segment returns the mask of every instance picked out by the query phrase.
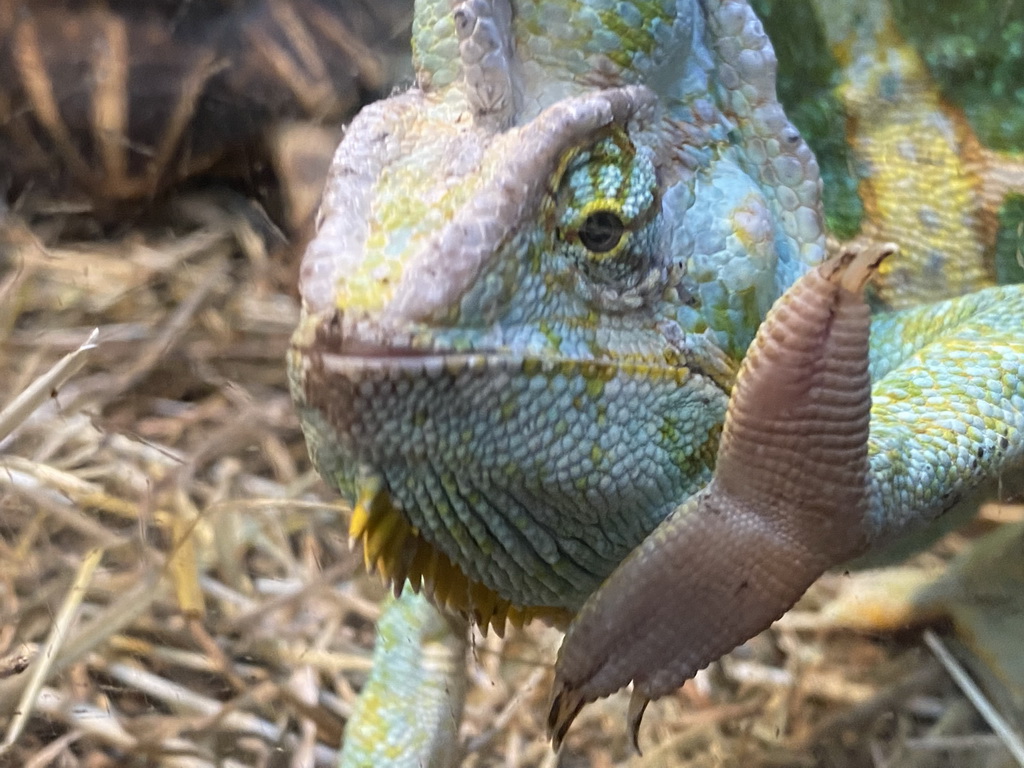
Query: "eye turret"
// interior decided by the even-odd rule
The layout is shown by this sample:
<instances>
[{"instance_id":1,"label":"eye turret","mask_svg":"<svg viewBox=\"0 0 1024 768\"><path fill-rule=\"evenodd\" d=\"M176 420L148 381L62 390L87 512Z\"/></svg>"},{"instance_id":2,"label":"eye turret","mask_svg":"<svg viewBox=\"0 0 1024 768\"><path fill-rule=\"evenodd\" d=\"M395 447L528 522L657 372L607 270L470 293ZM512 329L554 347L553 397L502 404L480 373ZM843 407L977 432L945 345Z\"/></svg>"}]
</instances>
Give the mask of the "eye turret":
<instances>
[{"instance_id":1,"label":"eye turret","mask_svg":"<svg viewBox=\"0 0 1024 768\"><path fill-rule=\"evenodd\" d=\"M588 148L578 150L568 158L557 191L556 236L561 243L555 249L566 257L581 286L589 295L607 297L635 290L641 283L650 282L650 273L658 260L655 246L659 193L657 175L651 156L634 145L625 131L615 130Z\"/></svg>"}]
</instances>

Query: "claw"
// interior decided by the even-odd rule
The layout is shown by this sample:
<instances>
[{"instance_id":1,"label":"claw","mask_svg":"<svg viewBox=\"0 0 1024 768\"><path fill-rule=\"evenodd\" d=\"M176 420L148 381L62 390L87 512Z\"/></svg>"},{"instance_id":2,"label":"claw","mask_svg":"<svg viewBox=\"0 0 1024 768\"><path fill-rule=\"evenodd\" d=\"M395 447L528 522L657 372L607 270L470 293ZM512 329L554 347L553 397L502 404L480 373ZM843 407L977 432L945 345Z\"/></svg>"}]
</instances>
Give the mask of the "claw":
<instances>
[{"instance_id":1,"label":"claw","mask_svg":"<svg viewBox=\"0 0 1024 768\"><path fill-rule=\"evenodd\" d=\"M584 696L578 691L564 685L554 693L547 721L548 732L552 743L553 749L557 752L560 748L566 733L585 703Z\"/></svg>"},{"instance_id":2,"label":"claw","mask_svg":"<svg viewBox=\"0 0 1024 768\"><path fill-rule=\"evenodd\" d=\"M631 695L628 711L627 718L630 728L631 737L633 745L638 755L642 755L642 751L639 744L639 730L644 713L650 700L638 690L634 689Z\"/></svg>"},{"instance_id":3,"label":"claw","mask_svg":"<svg viewBox=\"0 0 1024 768\"><path fill-rule=\"evenodd\" d=\"M630 734L633 738L633 749L637 751L637 755L644 755L640 748L640 723L643 719L643 715L650 703L650 699L634 687L633 693L630 697L630 710L626 718L629 722L630 726Z\"/></svg>"},{"instance_id":4,"label":"claw","mask_svg":"<svg viewBox=\"0 0 1024 768\"><path fill-rule=\"evenodd\" d=\"M827 279L838 284L845 290L857 295L861 294L869 281L876 273L882 262L898 252L899 248L895 243L861 243L856 241L846 245L836 257L823 264L821 268Z\"/></svg>"}]
</instances>

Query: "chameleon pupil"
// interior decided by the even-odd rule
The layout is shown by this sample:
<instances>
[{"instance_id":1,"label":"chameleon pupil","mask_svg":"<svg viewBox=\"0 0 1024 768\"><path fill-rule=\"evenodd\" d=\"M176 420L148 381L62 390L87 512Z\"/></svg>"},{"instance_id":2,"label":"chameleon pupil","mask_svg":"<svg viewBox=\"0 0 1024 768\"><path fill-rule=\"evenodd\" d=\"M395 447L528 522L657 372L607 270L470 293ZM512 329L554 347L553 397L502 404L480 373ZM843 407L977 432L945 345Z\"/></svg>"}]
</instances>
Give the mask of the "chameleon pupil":
<instances>
[{"instance_id":1,"label":"chameleon pupil","mask_svg":"<svg viewBox=\"0 0 1024 768\"><path fill-rule=\"evenodd\" d=\"M589 251L597 253L605 253L615 248L619 243L625 231L625 226L621 218L612 212L600 211L588 215L578 233L580 241Z\"/></svg>"}]
</instances>

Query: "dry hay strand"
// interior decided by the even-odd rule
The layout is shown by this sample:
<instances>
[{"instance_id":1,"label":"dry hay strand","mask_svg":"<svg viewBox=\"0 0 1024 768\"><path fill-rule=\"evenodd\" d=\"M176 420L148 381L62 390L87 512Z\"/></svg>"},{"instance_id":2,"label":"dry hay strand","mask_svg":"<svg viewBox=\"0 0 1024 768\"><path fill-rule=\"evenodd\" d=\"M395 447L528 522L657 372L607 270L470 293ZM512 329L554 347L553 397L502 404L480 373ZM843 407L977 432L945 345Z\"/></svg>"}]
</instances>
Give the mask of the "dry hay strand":
<instances>
[{"instance_id":1,"label":"dry hay strand","mask_svg":"<svg viewBox=\"0 0 1024 768\"><path fill-rule=\"evenodd\" d=\"M2 281L3 405L14 404L0 418L0 549L0 657L6 664L0 687L1 762L13 765L272 765L285 750L292 765L332 765L350 703L345 675L364 675L375 607L359 596L350 578L359 564L349 553L338 518L341 508L310 471L287 392L282 359L297 315L287 251L270 253L280 242L237 211L194 200L183 207L181 230L135 232L111 241L49 242L37 230L6 222ZM44 372L71 352L54 375ZM202 209L202 217L188 216L188 204Z\"/></svg>"},{"instance_id":2,"label":"dry hay strand","mask_svg":"<svg viewBox=\"0 0 1024 768\"><path fill-rule=\"evenodd\" d=\"M367 673L380 588L360 577L360 559L346 547L346 509L311 471L287 391L283 358L296 318L295 251L239 208L202 198L180 201L176 225L135 229L114 239L66 240L59 225L4 223L0 246L0 468L0 766L172 766L333 766L352 702ZM892 640L832 629L824 609L843 576L830 576L819 583L791 616L649 709L641 735L644 757L633 755L625 730L626 696L612 697L584 709L560 756L553 755L542 731L559 633L540 626L474 639L470 656L470 691L463 729L465 764L471 768L719 766L997 766L1000 747L913 635Z\"/></svg>"}]
</instances>

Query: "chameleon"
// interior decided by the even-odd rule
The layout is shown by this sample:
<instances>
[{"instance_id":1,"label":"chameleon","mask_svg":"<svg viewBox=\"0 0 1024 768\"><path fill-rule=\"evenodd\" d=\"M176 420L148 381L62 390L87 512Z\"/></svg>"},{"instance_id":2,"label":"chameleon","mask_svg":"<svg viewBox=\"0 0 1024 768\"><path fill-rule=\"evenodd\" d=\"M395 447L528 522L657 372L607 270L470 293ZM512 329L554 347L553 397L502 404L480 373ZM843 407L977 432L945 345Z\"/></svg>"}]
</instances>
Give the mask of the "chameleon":
<instances>
[{"instance_id":1,"label":"chameleon","mask_svg":"<svg viewBox=\"0 0 1024 768\"><path fill-rule=\"evenodd\" d=\"M857 237L869 242L892 241L900 243L902 258L884 263L873 293L880 307L899 308L957 295L994 283L999 265L993 256L1000 227L1000 207L1007 197L1024 195L1024 162L1018 153L988 148L973 127L967 113L945 96L926 62L926 55L949 69L947 80L967 84L970 107L991 102L989 109L1005 116L973 115L996 143L1019 149L1024 128L1019 119L1021 94L1012 73L1024 66L1024 57L1010 45L1004 61L992 51L963 51L965 34L941 36L923 53L902 34L895 6L887 0L862 0L856 3L815 0L807 4L823 35L819 46L831 52L841 77L831 96L845 118L846 157L834 159L853 171L829 170L853 178L863 210ZM941 17L950 16L963 27L975 9L956 6L910 4L908 30L941 26ZM1010 42L1024 33L1024 8L1007 2L997 22ZM982 58L997 62L1006 72L985 73ZM828 109L834 105L805 96L805 107ZM1002 52L998 38L984 41ZM1021 265L1016 264L1014 278L1021 280ZM768 5L769 16L782 10ZM956 269L948 268L955 258Z\"/></svg>"},{"instance_id":2,"label":"chameleon","mask_svg":"<svg viewBox=\"0 0 1024 768\"><path fill-rule=\"evenodd\" d=\"M383 95L401 72L402 22L406 10L396 2L369 4L331 0L260 0L189 2L158 0L108 0L90 3L46 0L0 0L0 177L10 198L47 190L63 201L75 197L90 201L97 211L124 211L127 204L151 200L186 178L218 169L225 175L259 175L259 162L268 160L280 129L292 122L337 123L367 99Z\"/></svg>"},{"instance_id":3,"label":"chameleon","mask_svg":"<svg viewBox=\"0 0 1024 768\"><path fill-rule=\"evenodd\" d=\"M292 391L314 466L354 505L348 533L401 598L420 592L439 608L495 630L536 618L569 628L557 664L549 725L556 745L583 705L633 682L630 724L635 741L646 700L666 693L786 611L818 574L940 517L984 482L1022 469L1024 441L1024 288L979 277L965 296L942 296L962 286L929 284L926 303L868 317L858 291L874 270L897 276L904 243L872 242L869 228L843 246L829 237L816 156L777 99L775 53L758 17L745 0L541 0L420 0L412 27L416 86L362 110L337 151L299 279L303 312L287 358ZM772 358L775 333L808 355L796 370L833 374L801 391ZM407 730L392 708L385 714L368 707L349 726L351 734ZM829 297L805 328L761 320L785 316L808 295ZM861 344L852 368L831 369L827 349ZM386 765L360 749L345 747L343 765ZM801 447L810 433L823 442L806 454L788 449L782 431ZM454 739L459 705L451 703L442 727ZM447 764L404 753L392 765ZM366 691L378 697L387 671L374 672ZM857 309L849 339L839 306ZM743 498L739 510L720 501L722 488Z\"/></svg>"}]
</instances>

